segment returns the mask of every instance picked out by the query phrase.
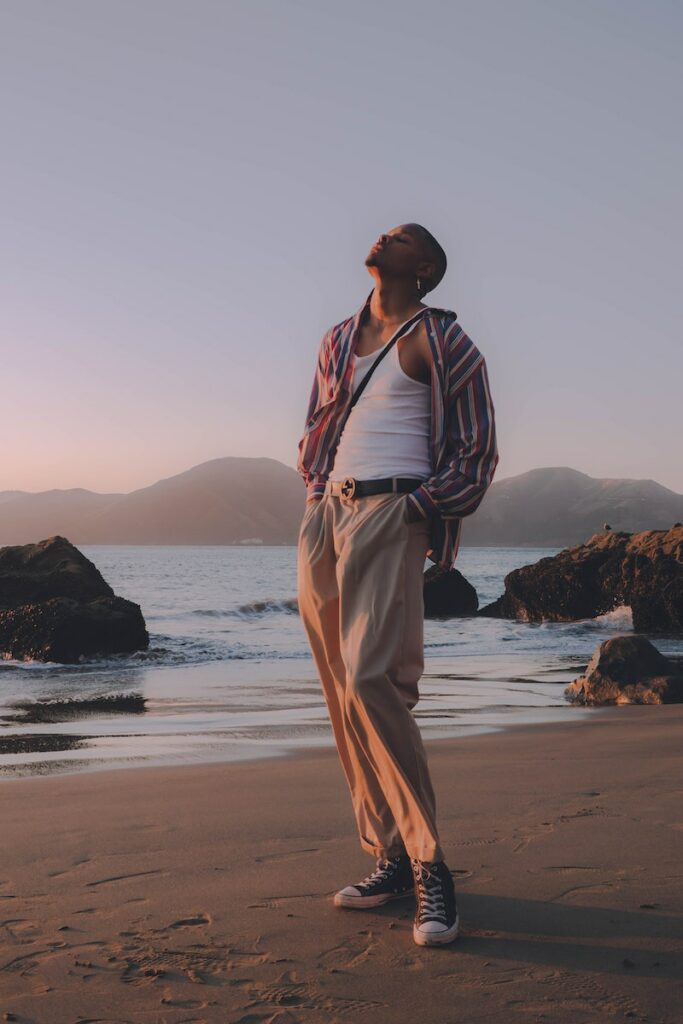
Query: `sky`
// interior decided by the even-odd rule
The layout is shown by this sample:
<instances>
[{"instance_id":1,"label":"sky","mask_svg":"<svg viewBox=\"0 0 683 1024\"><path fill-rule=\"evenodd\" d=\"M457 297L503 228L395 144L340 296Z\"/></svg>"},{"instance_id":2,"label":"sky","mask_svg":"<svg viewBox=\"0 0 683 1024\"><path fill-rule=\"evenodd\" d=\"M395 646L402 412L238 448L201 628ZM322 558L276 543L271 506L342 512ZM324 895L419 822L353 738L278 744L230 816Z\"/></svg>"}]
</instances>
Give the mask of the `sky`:
<instances>
[{"instance_id":1,"label":"sky","mask_svg":"<svg viewBox=\"0 0 683 1024\"><path fill-rule=\"evenodd\" d=\"M648 478L683 493L681 308L683 137L681 132L683 5L665 0L449 0L221 0L0 0L0 128L3 140L0 251L0 491L82 487L103 492L129 491L222 456L273 457L294 468L320 341L325 329L357 311L374 285L363 262L378 233L409 221L423 223L448 253L449 270L427 301L457 311L459 322L486 358L498 432L498 480L544 466L568 466L596 477Z\"/></svg>"}]
</instances>

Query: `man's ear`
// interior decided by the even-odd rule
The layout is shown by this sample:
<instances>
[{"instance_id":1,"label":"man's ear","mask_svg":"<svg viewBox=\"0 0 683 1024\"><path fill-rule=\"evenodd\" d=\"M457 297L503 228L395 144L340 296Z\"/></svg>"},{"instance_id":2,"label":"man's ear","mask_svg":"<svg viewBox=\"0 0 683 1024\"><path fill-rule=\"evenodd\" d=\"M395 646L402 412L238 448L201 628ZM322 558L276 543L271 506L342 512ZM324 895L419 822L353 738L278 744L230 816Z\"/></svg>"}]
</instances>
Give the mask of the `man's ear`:
<instances>
[{"instance_id":1,"label":"man's ear","mask_svg":"<svg viewBox=\"0 0 683 1024\"><path fill-rule=\"evenodd\" d=\"M422 280L432 280L436 271L436 266L434 262L428 261L423 261L418 265L417 276Z\"/></svg>"}]
</instances>

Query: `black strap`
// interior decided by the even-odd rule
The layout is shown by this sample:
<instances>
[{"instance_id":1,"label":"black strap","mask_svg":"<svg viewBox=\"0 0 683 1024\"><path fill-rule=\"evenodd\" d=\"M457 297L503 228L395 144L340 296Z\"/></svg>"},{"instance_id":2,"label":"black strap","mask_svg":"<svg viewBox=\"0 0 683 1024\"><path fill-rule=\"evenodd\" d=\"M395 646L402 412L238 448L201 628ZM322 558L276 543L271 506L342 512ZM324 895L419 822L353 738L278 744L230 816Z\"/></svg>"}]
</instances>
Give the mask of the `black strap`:
<instances>
[{"instance_id":1,"label":"black strap","mask_svg":"<svg viewBox=\"0 0 683 1024\"><path fill-rule=\"evenodd\" d=\"M416 314L402 325L398 329L381 351L378 356L369 369L354 393L346 416L343 422L345 424L351 411L358 400L362 392L367 385L374 371L378 365L398 339L408 332L428 311L428 309L423 309Z\"/></svg>"}]
</instances>

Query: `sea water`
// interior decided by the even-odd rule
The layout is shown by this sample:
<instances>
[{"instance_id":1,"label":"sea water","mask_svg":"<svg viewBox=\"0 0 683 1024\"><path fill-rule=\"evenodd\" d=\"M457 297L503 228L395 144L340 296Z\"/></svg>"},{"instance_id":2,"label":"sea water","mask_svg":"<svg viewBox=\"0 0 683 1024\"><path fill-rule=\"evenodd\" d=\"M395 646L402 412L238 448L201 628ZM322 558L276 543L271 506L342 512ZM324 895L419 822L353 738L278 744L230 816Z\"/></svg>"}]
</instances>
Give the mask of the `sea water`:
<instances>
[{"instance_id":1,"label":"sea water","mask_svg":"<svg viewBox=\"0 0 683 1024\"><path fill-rule=\"evenodd\" d=\"M117 594L140 604L150 635L150 649L129 655L87 660L77 666L0 660L0 774L12 777L117 767L277 756L297 747L330 746L334 743L321 688L296 604L296 546L81 546ZM470 735L519 723L593 716L600 710L571 706L562 693L567 683L581 674L596 647L607 638L633 631L630 609L621 606L596 619L567 623L524 623L476 617L425 620L425 671L420 684L420 700L413 712L425 739ZM479 608L501 595L508 571L557 553L558 549L460 547L456 566L477 589ZM660 635L650 638L665 655L683 655L682 639Z\"/></svg>"}]
</instances>

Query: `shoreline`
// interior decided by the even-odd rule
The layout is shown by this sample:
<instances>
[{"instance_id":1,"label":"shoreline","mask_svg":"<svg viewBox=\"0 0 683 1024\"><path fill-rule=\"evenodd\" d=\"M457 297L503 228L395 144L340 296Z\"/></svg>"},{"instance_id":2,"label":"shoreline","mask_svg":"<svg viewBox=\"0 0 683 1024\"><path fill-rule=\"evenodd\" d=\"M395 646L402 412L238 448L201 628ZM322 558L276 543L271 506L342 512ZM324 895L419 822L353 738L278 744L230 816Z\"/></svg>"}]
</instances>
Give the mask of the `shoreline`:
<instances>
[{"instance_id":1,"label":"shoreline","mask_svg":"<svg viewBox=\"0 0 683 1024\"><path fill-rule=\"evenodd\" d=\"M25 691L26 720L19 718L10 700L6 702L0 746L0 781L159 766L281 758L305 748L335 749L327 710L311 658L255 662L217 662L188 669L184 665L140 671L126 678L102 682L99 675L80 679L70 700L63 698L60 677L44 677ZM563 697L563 688L580 670L578 660L532 653L504 653L459 656L427 655L420 685L420 699L413 712L426 742L502 730L523 721L540 724L557 720L587 718L592 710L571 704ZM90 713L88 701L104 688L135 696L137 713L108 711L104 699L97 714ZM47 701L38 715L31 718L38 696ZM56 714L49 718L50 700L55 701Z\"/></svg>"},{"instance_id":2,"label":"shoreline","mask_svg":"<svg viewBox=\"0 0 683 1024\"><path fill-rule=\"evenodd\" d=\"M343 1020L354 1009L372 1016L374 1024L401 1024L418 1019L516 1024L550 1020L555 1024L590 1024L606 1015L675 1024L683 992L683 920L681 784L683 705L606 707L587 721L517 726L484 735L426 741L442 840L455 881L463 924L458 941L440 950L422 949L412 943L412 900L403 900L369 911L343 910L330 904L334 890L364 876L375 865L359 844L349 796L335 749L301 749L295 757L257 761L139 768L22 779L21 788L0 779L0 810L7 837L0 891L0 1009L22 1021L113 1019L118 1023L204 1021L301 1023Z\"/></svg>"},{"instance_id":3,"label":"shoreline","mask_svg":"<svg viewBox=\"0 0 683 1024\"><path fill-rule=\"evenodd\" d=\"M82 760L34 762L40 768L42 764L51 766L49 770L20 773L21 765L0 765L0 785L21 782L78 777L85 775L170 769L187 769L236 764L252 764L261 762L284 761L302 756L329 753L338 756L334 738L330 730L330 735L317 741L292 741L275 740L271 743L236 745L214 756L200 756L192 760L179 758L171 761L170 755L138 756L130 761L98 759L94 757ZM425 746L428 750L433 746L463 742L482 736L523 729L533 730L554 725L579 724L590 721L597 713L607 711L609 707L588 708L568 705L567 708L529 707L497 717L495 722L470 726L453 726L439 733L438 729L421 730ZM66 769L65 764L74 765Z\"/></svg>"},{"instance_id":4,"label":"shoreline","mask_svg":"<svg viewBox=\"0 0 683 1024\"><path fill-rule=\"evenodd\" d=\"M42 780L46 781L122 772L131 773L154 770L187 770L234 765L248 765L262 762L285 761L301 757L321 755L338 755L332 733L330 738L316 742L295 742L289 745L252 745L249 752L241 756L218 755L192 761L180 760L173 762L161 759L145 761L139 758L129 763L114 763L89 759L69 770L27 774L13 774L4 767L0 767L0 785ZM610 706L589 708L568 705L566 709L530 708L521 709L520 716L528 715L536 711L541 712L537 721L515 720L511 713L494 724L474 726L444 735L426 735L422 729L423 741L428 752L433 747L438 750L440 746L460 743L480 737L527 729L533 731L546 727L588 723L597 714L611 710ZM568 714L564 722L554 711L559 711L559 715Z\"/></svg>"}]
</instances>

